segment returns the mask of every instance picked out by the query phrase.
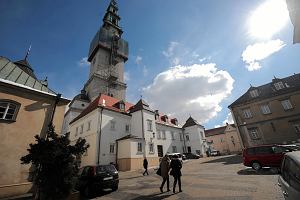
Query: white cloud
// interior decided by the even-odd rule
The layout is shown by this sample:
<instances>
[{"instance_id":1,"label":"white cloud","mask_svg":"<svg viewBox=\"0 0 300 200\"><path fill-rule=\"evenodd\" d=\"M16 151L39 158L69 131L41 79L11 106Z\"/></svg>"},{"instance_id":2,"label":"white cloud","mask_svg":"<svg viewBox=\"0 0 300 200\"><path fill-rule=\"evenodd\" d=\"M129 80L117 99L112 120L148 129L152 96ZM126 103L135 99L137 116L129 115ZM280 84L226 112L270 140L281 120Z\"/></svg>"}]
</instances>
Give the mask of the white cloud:
<instances>
[{"instance_id":1,"label":"white cloud","mask_svg":"<svg viewBox=\"0 0 300 200\"><path fill-rule=\"evenodd\" d=\"M143 69L143 75L146 76L148 75L148 69L144 64Z\"/></svg>"},{"instance_id":2,"label":"white cloud","mask_svg":"<svg viewBox=\"0 0 300 200\"><path fill-rule=\"evenodd\" d=\"M207 64L196 64L189 66L177 66L170 68L166 71L162 72L156 76L152 84L143 89L145 98L154 109L160 109L161 112L170 114L178 118L183 124L188 117L189 114L201 123L204 123L216 116L222 109L220 105L223 99L227 97L231 92L233 88L233 79L227 71L218 70L215 63L209 63Z\"/></svg>"},{"instance_id":3,"label":"white cloud","mask_svg":"<svg viewBox=\"0 0 300 200\"><path fill-rule=\"evenodd\" d=\"M278 51L285 46L285 43L282 41L278 39L274 40L271 40L266 42L256 43L252 45L248 45L246 49L243 51L242 56L243 61L247 64L246 67L249 71L252 71L260 69L262 67L258 61L260 61L266 58L272 54Z\"/></svg>"},{"instance_id":4,"label":"white cloud","mask_svg":"<svg viewBox=\"0 0 300 200\"><path fill-rule=\"evenodd\" d=\"M140 56L136 56L135 62L138 66L141 62L142 60L142 57Z\"/></svg>"},{"instance_id":5,"label":"white cloud","mask_svg":"<svg viewBox=\"0 0 300 200\"><path fill-rule=\"evenodd\" d=\"M125 72L124 75L124 81L126 82L130 80L130 76L129 72Z\"/></svg>"},{"instance_id":6,"label":"white cloud","mask_svg":"<svg viewBox=\"0 0 300 200\"><path fill-rule=\"evenodd\" d=\"M223 122L223 125L226 125L226 123L231 124L235 123L234 122L232 117L231 112L229 112L226 118Z\"/></svg>"},{"instance_id":7,"label":"white cloud","mask_svg":"<svg viewBox=\"0 0 300 200\"><path fill-rule=\"evenodd\" d=\"M83 57L80 61L77 62L78 66L82 67L86 67L89 66L90 63L87 61L87 57Z\"/></svg>"},{"instance_id":8,"label":"white cloud","mask_svg":"<svg viewBox=\"0 0 300 200\"><path fill-rule=\"evenodd\" d=\"M164 56L169 58L169 57L173 56L175 47L179 45L179 43L177 42L171 41L173 42L170 42L167 50L162 52Z\"/></svg>"}]
</instances>

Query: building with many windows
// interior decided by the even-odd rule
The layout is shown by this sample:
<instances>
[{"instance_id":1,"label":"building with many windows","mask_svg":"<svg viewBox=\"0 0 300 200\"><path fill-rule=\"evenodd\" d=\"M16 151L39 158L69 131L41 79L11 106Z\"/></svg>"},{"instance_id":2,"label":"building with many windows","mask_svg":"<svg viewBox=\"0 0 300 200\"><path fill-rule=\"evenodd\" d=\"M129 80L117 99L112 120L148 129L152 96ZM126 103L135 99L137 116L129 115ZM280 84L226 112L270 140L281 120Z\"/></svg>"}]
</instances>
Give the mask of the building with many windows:
<instances>
[{"instance_id":1,"label":"building with many windows","mask_svg":"<svg viewBox=\"0 0 300 200\"><path fill-rule=\"evenodd\" d=\"M205 130L205 135L207 142L209 149L208 147L209 152L215 150L219 151L221 155L224 154L229 154L240 153L242 150L241 142L238 134L236 126L233 124L228 124L227 122L226 126Z\"/></svg>"},{"instance_id":2,"label":"building with many windows","mask_svg":"<svg viewBox=\"0 0 300 200\"><path fill-rule=\"evenodd\" d=\"M236 125L244 145L245 147L263 144L278 143L293 143L300 142L300 73L283 78L274 78L271 82L257 87L251 86L245 94L244 94L229 106Z\"/></svg>"}]
</instances>

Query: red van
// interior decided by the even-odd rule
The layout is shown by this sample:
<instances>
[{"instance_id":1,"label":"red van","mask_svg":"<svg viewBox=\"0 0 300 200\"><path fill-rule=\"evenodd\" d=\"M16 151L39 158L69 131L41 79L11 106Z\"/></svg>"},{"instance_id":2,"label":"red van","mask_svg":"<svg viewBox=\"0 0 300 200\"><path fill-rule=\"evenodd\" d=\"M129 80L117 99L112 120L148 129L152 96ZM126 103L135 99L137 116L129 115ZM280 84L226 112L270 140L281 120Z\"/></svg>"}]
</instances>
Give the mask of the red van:
<instances>
[{"instance_id":1,"label":"red van","mask_svg":"<svg viewBox=\"0 0 300 200\"><path fill-rule=\"evenodd\" d=\"M277 167L279 168L283 159L284 154L298 149L296 145L261 145L263 146L258 146L246 148L243 151L243 164L246 166L251 167L255 170L259 170L263 167Z\"/></svg>"}]
</instances>

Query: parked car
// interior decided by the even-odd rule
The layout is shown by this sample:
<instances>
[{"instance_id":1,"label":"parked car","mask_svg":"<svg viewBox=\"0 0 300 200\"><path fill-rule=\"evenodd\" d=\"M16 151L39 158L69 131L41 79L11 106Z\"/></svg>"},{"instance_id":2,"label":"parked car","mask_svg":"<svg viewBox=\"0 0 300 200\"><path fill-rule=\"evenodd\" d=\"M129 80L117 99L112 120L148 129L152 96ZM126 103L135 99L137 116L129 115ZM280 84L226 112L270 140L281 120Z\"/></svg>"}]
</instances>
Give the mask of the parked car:
<instances>
[{"instance_id":1,"label":"parked car","mask_svg":"<svg viewBox=\"0 0 300 200\"><path fill-rule=\"evenodd\" d=\"M79 170L77 182L75 186L75 189L79 190L84 196L89 197L93 196L96 193L103 190L104 189L111 189L114 191L118 189L119 179L119 177L118 172L114 166L115 165L96 165L92 166L86 166L82 168Z\"/></svg>"},{"instance_id":2,"label":"parked car","mask_svg":"<svg viewBox=\"0 0 300 200\"><path fill-rule=\"evenodd\" d=\"M259 146L247 148L246 147L243 151L243 162L245 166L251 167L255 170L259 170L263 167L275 167L279 168L281 164L284 154L288 152L294 151L296 150L286 145L261 145L263 146Z\"/></svg>"},{"instance_id":3,"label":"parked car","mask_svg":"<svg viewBox=\"0 0 300 200\"><path fill-rule=\"evenodd\" d=\"M210 156L220 156L220 151L216 150L212 150L210 153Z\"/></svg>"},{"instance_id":4,"label":"parked car","mask_svg":"<svg viewBox=\"0 0 300 200\"><path fill-rule=\"evenodd\" d=\"M280 186L285 199L288 200L299 200L300 198L300 154L299 150L294 152L286 153L282 162L281 169L281 173L278 179L278 185Z\"/></svg>"},{"instance_id":5,"label":"parked car","mask_svg":"<svg viewBox=\"0 0 300 200\"><path fill-rule=\"evenodd\" d=\"M191 153L184 153L182 154L186 156L186 159L199 159L200 157L200 155Z\"/></svg>"},{"instance_id":6,"label":"parked car","mask_svg":"<svg viewBox=\"0 0 300 200\"><path fill-rule=\"evenodd\" d=\"M179 160L182 162L182 161L186 159L186 156L180 153L169 153L167 154L171 160L173 156L173 155L177 155Z\"/></svg>"}]
</instances>

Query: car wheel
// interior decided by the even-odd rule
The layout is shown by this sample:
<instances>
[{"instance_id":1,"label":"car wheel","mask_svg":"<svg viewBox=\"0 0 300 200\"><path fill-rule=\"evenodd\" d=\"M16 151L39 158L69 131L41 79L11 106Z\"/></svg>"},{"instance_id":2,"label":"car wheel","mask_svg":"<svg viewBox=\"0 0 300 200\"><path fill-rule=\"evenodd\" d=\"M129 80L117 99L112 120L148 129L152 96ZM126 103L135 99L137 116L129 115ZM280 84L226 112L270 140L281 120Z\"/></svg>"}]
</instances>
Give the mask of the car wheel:
<instances>
[{"instance_id":1,"label":"car wheel","mask_svg":"<svg viewBox=\"0 0 300 200\"><path fill-rule=\"evenodd\" d=\"M261 164L258 162L253 162L252 164L252 168L257 171L261 169Z\"/></svg>"},{"instance_id":2,"label":"car wheel","mask_svg":"<svg viewBox=\"0 0 300 200\"><path fill-rule=\"evenodd\" d=\"M118 190L118 185L117 185L113 187L112 190L114 191Z\"/></svg>"}]
</instances>

